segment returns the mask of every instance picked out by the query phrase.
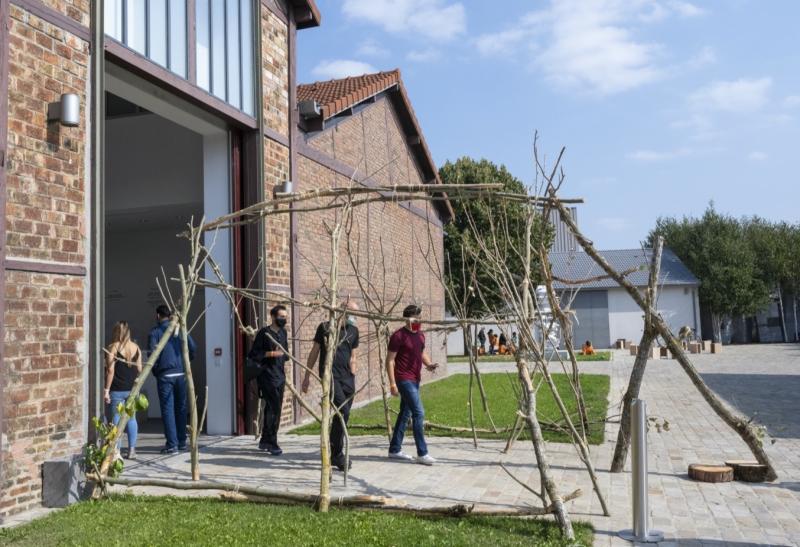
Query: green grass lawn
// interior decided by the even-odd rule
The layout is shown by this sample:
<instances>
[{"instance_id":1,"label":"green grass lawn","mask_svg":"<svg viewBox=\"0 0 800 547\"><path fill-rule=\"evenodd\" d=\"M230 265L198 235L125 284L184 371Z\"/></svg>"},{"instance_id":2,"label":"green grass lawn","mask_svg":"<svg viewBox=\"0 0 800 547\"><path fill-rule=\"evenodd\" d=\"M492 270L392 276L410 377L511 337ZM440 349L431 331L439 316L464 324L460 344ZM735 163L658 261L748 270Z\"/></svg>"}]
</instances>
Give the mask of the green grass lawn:
<instances>
[{"instance_id":1,"label":"green grass lawn","mask_svg":"<svg viewBox=\"0 0 800 547\"><path fill-rule=\"evenodd\" d=\"M426 420L438 424L461 427L469 427L469 417L467 405L469 374L454 374L444 379L423 385L421 391L426 413ZM519 384L516 375L508 373L482 374L491 414L497 428L513 427L517 408L517 401L512 384ZM605 419L610 378L605 375L581 374L581 383L591 423ZM384 423L382 400L378 400L351 412L350 424L374 425ZM541 422L561 421L560 413L547 386L543 384L538 393L538 414ZM556 385L572 415L577 412L577 406L567 377L562 374L553 374ZM473 396L477 428L490 428L490 422L481 405L479 393L475 385ZM589 435L589 444L599 444L603 441L604 423L591 424ZM545 440L557 442L569 442L569 436L562 432L544 430ZM312 423L292 431L301 434L319 434L318 423ZM433 429L428 435L471 437L471 432L450 432ZM349 430L351 435L384 434L384 429L353 429ZM479 437L492 439L507 438L508 433L479 433ZM399 398L394 397L391 404L395 410L399 410ZM520 438L527 438L527 433Z\"/></svg>"},{"instance_id":2,"label":"green grass lawn","mask_svg":"<svg viewBox=\"0 0 800 547\"><path fill-rule=\"evenodd\" d=\"M142 497L124 496L105 501L82 502L21 527L0 531L0 544L17 546L108 545L134 546L141 545L310 545L319 546L348 545L523 545L556 546L567 545L554 522L546 520L490 517L442 518L418 518L410 515L372 511L333 510L325 515L307 508L244 503L229 503L214 499L186 499L167 497ZM588 524L573 523L579 544L592 545L592 531Z\"/></svg>"},{"instance_id":3,"label":"green grass lawn","mask_svg":"<svg viewBox=\"0 0 800 547\"><path fill-rule=\"evenodd\" d=\"M576 359L578 362L593 361L610 361L612 357L612 352L608 351L598 351L593 355L576 354ZM478 364L489 362L489 363L498 362L513 362L515 357L508 355L483 355L478 358ZM457 363L468 362L468 356L448 356L447 361L450 363Z\"/></svg>"}]
</instances>

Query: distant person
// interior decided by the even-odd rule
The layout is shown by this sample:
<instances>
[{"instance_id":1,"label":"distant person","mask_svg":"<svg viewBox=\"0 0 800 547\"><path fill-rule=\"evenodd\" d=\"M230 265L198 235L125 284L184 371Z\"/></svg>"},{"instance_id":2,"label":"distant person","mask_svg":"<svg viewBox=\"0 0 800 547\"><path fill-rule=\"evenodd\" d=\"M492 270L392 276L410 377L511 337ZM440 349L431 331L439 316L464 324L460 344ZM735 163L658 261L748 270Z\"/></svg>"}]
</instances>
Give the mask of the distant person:
<instances>
[{"instance_id":1,"label":"distant person","mask_svg":"<svg viewBox=\"0 0 800 547\"><path fill-rule=\"evenodd\" d=\"M482 327L479 331L477 335L477 341L478 341L481 352L481 353L485 353L486 335L484 328Z\"/></svg>"},{"instance_id":2,"label":"distant person","mask_svg":"<svg viewBox=\"0 0 800 547\"><path fill-rule=\"evenodd\" d=\"M270 455L280 456L283 452L278 444L277 435L279 428L285 388L285 374L284 367L287 357L285 352L288 348L288 337L286 329L288 318L287 308L279 303L270 310L271 324L258 331L248 357L260 363L263 370L257 378L260 396L265 402L262 430L260 441L258 445L259 449L268 451Z\"/></svg>"},{"instance_id":3,"label":"distant person","mask_svg":"<svg viewBox=\"0 0 800 547\"><path fill-rule=\"evenodd\" d=\"M127 322L121 321L113 326L111 343L107 346L105 355L106 373L104 395L104 402L108 404L114 426L119 423L120 415L117 409L119 403L125 404L133 387L135 381L142 369L142 355L139 346L131 340L131 333ZM125 456L129 459L135 458L135 449L138 432L138 425L135 414L129 418L126 427L128 450ZM121 444L121 437L116 445L118 449Z\"/></svg>"},{"instance_id":4,"label":"distant person","mask_svg":"<svg viewBox=\"0 0 800 547\"><path fill-rule=\"evenodd\" d=\"M516 349L518 346L518 335L516 331L512 331L512 351L516 353Z\"/></svg>"},{"instance_id":5,"label":"distant person","mask_svg":"<svg viewBox=\"0 0 800 547\"><path fill-rule=\"evenodd\" d=\"M331 463L342 471L350 468L352 462L346 461L344 452L345 426L348 422L355 391L356 357L356 349L359 345L359 333L356 316L347 315L336 340L332 368L331 401L341 415L333 414L330 435ZM302 393L308 393L311 370L314 366L315 361L318 361L319 377L323 377L327 354L326 339L330 323L323 321L317 327L312 348L307 358L307 369L301 385ZM348 302L347 309L357 311L359 306L354 302Z\"/></svg>"},{"instance_id":6,"label":"distant person","mask_svg":"<svg viewBox=\"0 0 800 547\"><path fill-rule=\"evenodd\" d=\"M498 346L498 351L501 355L505 355L507 352L507 339L504 332L501 332L499 336Z\"/></svg>"},{"instance_id":7,"label":"distant person","mask_svg":"<svg viewBox=\"0 0 800 547\"><path fill-rule=\"evenodd\" d=\"M401 397L400 411L396 421L388 455L390 459L412 460L411 456L405 454L401 450L409 416L412 420L412 426L417 452L416 462L425 465L434 465L435 459L429 455L424 435L424 409L419 392L422 364L432 373L438 367L424 351L425 345L425 336L421 329L420 319L422 311L419 306L409 305L404 310L405 326L393 333L389 341L388 352L385 365L392 395Z\"/></svg>"},{"instance_id":8,"label":"distant person","mask_svg":"<svg viewBox=\"0 0 800 547\"><path fill-rule=\"evenodd\" d=\"M497 347L498 341L497 337L494 333L493 329L490 329L488 333L489 351L489 355L495 355L497 352Z\"/></svg>"},{"instance_id":9,"label":"distant person","mask_svg":"<svg viewBox=\"0 0 800 547\"><path fill-rule=\"evenodd\" d=\"M189 449L186 443L187 405L187 389L181 337L178 329L176 328L161 352L153 367L152 372L156 379L158 393L166 443L161 454L172 454ZM169 325L172 313L168 306L162 304L157 307L156 312L157 325L150 331L148 349L152 353ZM197 347L190 334L188 338L189 360L193 361Z\"/></svg>"},{"instance_id":10,"label":"distant person","mask_svg":"<svg viewBox=\"0 0 800 547\"><path fill-rule=\"evenodd\" d=\"M583 344L582 351L583 355L594 355L595 351L592 345L591 341L587 340L584 345Z\"/></svg>"}]
</instances>

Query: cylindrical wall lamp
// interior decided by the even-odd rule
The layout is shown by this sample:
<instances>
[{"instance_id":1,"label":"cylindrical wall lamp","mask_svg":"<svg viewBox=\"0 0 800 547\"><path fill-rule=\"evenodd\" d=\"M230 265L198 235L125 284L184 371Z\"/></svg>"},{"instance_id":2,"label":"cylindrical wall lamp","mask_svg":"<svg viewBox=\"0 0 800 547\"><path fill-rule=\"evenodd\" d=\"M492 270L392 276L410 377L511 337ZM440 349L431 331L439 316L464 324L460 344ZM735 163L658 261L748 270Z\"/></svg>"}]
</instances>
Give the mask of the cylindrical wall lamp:
<instances>
[{"instance_id":1,"label":"cylindrical wall lamp","mask_svg":"<svg viewBox=\"0 0 800 547\"><path fill-rule=\"evenodd\" d=\"M79 125L80 121L80 100L77 94L70 93L66 94L62 94L58 102L49 103L48 108L47 122L58 121L61 125L69 127L75 127Z\"/></svg>"}]
</instances>

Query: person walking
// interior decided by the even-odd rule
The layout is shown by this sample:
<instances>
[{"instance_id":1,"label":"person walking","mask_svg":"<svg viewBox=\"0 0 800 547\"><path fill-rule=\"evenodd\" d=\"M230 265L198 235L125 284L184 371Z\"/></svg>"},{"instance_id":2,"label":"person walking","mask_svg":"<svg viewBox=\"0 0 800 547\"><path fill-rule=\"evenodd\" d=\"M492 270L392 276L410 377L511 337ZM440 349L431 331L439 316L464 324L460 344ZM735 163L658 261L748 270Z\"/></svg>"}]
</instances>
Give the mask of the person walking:
<instances>
[{"instance_id":1,"label":"person walking","mask_svg":"<svg viewBox=\"0 0 800 547\"><path fill-rule=\"evenodd\" d=\"M485 331L483 327L482 326L477 335L477 338L479 345L482 354L485 354L486 335Z\"/></svg>"},{"instance_id":2,"label":"person walking","mask_svg":"<svg viewBox=\"0 0 800 547\"><path fill-rule=\"evenodd\" d=\"M280 456L283 452L278 444L277 435L279 428L285 388L285 376L284 365L287 359L288 339L286 328L288 320L288 314L286 306L280 304L273 307L270 311L271 323L258 331L252 347L248 355L249 358L260 363L263 370L257 378L259 389L260 398L264 400L264 413L261 437L258 445L259 449L268 451L270 455Z\"/></svg>"},{"instance_id":3,"label":"person walking","mask_svg":"<svg viewBox=\"0 0 800 547\"><path fill-rule=\"evenodd\" d=\"M332 366L331 400L334 407L339 409L339 414L333 413L330 433L331 463L340 470L350 469L352 462L346 460L344 452L345 426L348 422L355 391L356 357L356 349L359 345L359 333L356 316L347 315L336 340ZM319 377L323 377L327 354L326 340L329 332L329 322L323 321L317 327L312 348L307 358L307 368L301 386L302 392L307 394L310 383L310 374L315 362L318 361ZM358 311L357 303L351 301L346 306L348 310Z\"/></svg>"},{"instance_id":4,"label":"person walking","mask_svg":"<svg viewBox=\"0 0 800 547\"><path fill-rule=\"evenodd\" d=\"M106 366L106 374L104 388L104 401L109 407L109 412L112 416L112 424L117 425L120 419L120 414L118 410L119 403L125 404L133 387L135 381L142 369L142 357L140 347L131 340L131 333L128 323L123 320L114 325L110 344L106 348L105 360ZM128 450L124 457L130 459L135 458L136 454L135 450L138 432L138 425L135 412L127 422L126 429L128 444ZM117 450L121 445L121 437L117 443Z\"/></svg>"},{"instance_id":5,"label":"person walking","mask_svg":"<svg viewBox=\"0 0 800 547\"><path fill-rule=\"evenodd\" d=\"M179 329L175 328L151 370L156 379L166 444L161 450L161 454L172 454L189 449L186 442L187 406L187 390L182 343ZM148 351L153 352L164 333L170 326L172 312L168 306L161 304L156 309L157 325L149 332ZM190 363L194 358L197 347L191 336L187 334Z\"/></svg>"},{"instance_id":6,"label":"person walking","mask_svg":"<svg viewBox=\"0 0 800 547\"><path fill-rule=\"evenodd\" d=\"M425 352L425 336L421 329L420 319L422 310L418 305L409 305L404 310L405 325L392 334L388 347L388 352L385 365L390 383L391 395L401 397L400 411L395 424L388 455L390 459L413 460L411 456L405 454L401 450L408 419L412 418L412 426L417 452L416 462L425 465L433 465L436 460L428 454L428 450L424 435L424 409L419 392L422 364L432 373L438 367Z\"/></svg>"}]
</instances>

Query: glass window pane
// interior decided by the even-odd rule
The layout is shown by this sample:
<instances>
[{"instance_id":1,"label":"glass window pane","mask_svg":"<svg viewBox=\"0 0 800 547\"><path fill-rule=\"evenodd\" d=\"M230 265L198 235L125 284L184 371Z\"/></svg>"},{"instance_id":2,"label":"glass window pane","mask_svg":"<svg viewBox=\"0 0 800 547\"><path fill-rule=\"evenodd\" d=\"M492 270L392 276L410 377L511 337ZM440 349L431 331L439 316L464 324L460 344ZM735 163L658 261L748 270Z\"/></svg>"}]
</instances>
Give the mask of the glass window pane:
<instances>
[{"instance_id":1,"label":"glass window pane","mask_svg":"<svg viewBox=\"0 0 800 547\"><path fill-rule=\"evenodd\" d=\"M169 0L169 68L174 72L182 76L186 77L186 57L187 53L186 20L186 0Z\"/></svg>"},{"instance_id":2,"label":"glass window pane","mask_svg":"<svg viewBox=\"0 0 800 547\"><path fill-rule=\"evenodd\" d=\"M211 65L212 83L211 92L224 100L226 99L226 77L225 64L226 60L225 43L225 0L212 0L211 5Z\"/></svg>"},{"instance_id":3,"label":"glass window pane","mask_svg":"<svg viewBox=\"0 0 800 547\"><path fill-rule=\"evenodd\" d=\"M139 53L146 54L146 0L127 0L126 25L126 45Z\"/></svg>"},{"instance_id":4,"label":"glass window pane","mask_svg":"<svg viewBox=\"0 0 800 547\"><path fill-rule=\"evenodd\" d=\"M241 65L242 69L242 110L246 113L252 116L254 115L254 71L253 63L254 53L253 48L255 47L253 39L252 0L241 0L241 43L242 61Z\"/></svg>"},{"instance_id":5,"label":"glass window pane","mask_svg":"<svg viewBox=\"0 0 800 547\"><path fill-rule=\"evenodd\" d=\"M107 35L112 37L119 41L122 41L122 0L111 0L105 3L105 26L104 30Z\"/></svg>"},{"instance_id":6,"label":"glass window pane","mask_svg":"<svg viewBox=\"0 0 800 547\"><path fill-rule=\"evenodd\" d=\"M206 91L210 91L210 35L209 0L197 0L196 7L196 54L197 58L196 65L196 71L197 85Z\"/></svg>"},{"instance_id":7,"label":"glass window pane","mask_svg":"<svg viewBox=\"0 0 800 547\"><path fill-rule=\"evenodd\" d=\"M166 0L149 0L149 57L155 62L163 66L167 66L167 11Z\"/></svg>"},{"instance_id":8,"label":"glass window pane","mask_svg":"<svg viewBox=\"0 0 800 547\"><path fill-rule=\"evenodd\" d=\"M241 104L240 89L240 45L238 0L227 0L226 4L227 10L226 9L227 38L226 42L227 48L227 90L228 103L235 107L239 108Z\"/></svg>"}]
</instances>

